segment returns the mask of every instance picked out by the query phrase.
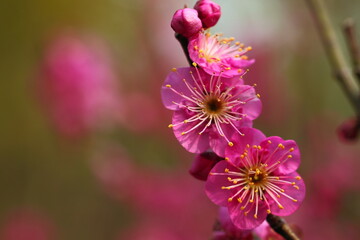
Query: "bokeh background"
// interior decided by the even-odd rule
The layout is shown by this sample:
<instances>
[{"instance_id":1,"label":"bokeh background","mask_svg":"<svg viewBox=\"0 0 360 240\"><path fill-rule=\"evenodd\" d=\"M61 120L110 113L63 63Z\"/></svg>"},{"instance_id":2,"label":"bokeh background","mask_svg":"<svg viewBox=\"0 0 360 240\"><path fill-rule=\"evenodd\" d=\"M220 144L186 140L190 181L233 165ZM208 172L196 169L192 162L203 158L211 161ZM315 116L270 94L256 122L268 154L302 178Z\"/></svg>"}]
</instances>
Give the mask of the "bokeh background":
<instances>
[{"instance_id":1,"label":"bokeh background","mask_svg":"<svg viewBox=\"0 0 360 240\"><path fill-rule=\"evenodd\" d=\"M122 239L147 240L209 239L218 208L205 197L202 183L187 174L195 155L186 152L178 143L167 125L171 122L171 113L161 105L160 86L172 67L187 66L186 60L170 26L170 21L174 12L186 4L192 7L196 1L162 0L22 0L18 1L2 0L0 6L0 209L0 239L9 240L118 240ZM212 32L221 32L254 47L249 55L257 60L245 78L248 84L256 83L264 106L262 115L253 123L267 135L277 135L298 141L303 157L300 172L307 185L307 197L301 209L287 220L302 228L304 239L358 239L360 219L359 142L349 144L340 141L336 131L339 125L354 114L342 91L334 79L307 7L304 1L272 0L218 0L223 12L221 19ZM339 1L329 0L327 4L345 50L344 40L340 31L341 22L351 15L360 26L360 1L354 0ZM80 70L73 70L71 64L78 66ZM68 66L66 60L75 61Z\"/></svg>"}]
</instances>

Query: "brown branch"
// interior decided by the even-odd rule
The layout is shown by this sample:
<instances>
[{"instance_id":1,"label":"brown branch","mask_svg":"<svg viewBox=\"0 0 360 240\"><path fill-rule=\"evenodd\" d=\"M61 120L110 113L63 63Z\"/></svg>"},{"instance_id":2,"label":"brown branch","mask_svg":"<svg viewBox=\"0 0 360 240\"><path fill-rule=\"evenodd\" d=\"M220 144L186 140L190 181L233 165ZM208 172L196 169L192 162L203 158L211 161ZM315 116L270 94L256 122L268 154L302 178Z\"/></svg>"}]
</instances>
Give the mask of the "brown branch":
<instances>
[{"instance_id":1,"label":"brown branch","mask_svg":"<svg viewBox=\"0 0 360 240\"><path fill-rule=\"evenodd\" d=\"M360 93L358 84L351 72L345 60L345 58L338 40L332 25L331 24L326 7L325 6L323 0L306 0L312 13L314 19L318 29L320 35L329 60L332 66L333 72L354 108L357 115L360 113Z\"/></svg>"},{"instance_id":2,"label":"brown branch","mask_svg":"<svg viewBox=\"0 0 360 240\"><path fill-rule=\"evenodd\" d=\"M192 66L193 61L191 59L189 55L188 47L188 43L189 43L188 39L182 35L177 33L175 33L175 37L179 42L180 43L187 60L190 66Z\"/></svg>"},{"instance_id":3,"label":"brown branch","mask_svg":"<svg viewBox=\"0 0 360 240\"><path fill-rule=\"evenodd\" d=\"M287 240L300 240L300 239L292 230L285 220L278 216L277 216L270 214L269 213L266 219L269 224L273 230L279 234Z\"/></svg>"},{"instance_id":4,"label":"brown branch","mask_svg":"<svg viewBox=\"0 0 360 240\"><path fill-rule=\"evenodd\" d=\"M349 18L344 21L343 25L343 29L347 42L348 47L352 61L353 65L353 69L354 73L357 77L360 84L360 51L356 36L355 24L353 20L354 19Z\"/></svg>"}]
</instances>

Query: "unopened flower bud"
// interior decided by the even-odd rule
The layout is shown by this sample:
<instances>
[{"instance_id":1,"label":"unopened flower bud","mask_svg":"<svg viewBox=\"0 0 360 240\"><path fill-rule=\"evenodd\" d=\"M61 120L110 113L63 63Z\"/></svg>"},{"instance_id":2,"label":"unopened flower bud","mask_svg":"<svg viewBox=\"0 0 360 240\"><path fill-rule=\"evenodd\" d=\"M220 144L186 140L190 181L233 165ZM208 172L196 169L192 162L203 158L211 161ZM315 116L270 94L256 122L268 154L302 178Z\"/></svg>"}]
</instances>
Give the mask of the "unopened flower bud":
<instances>
[{"instance_id":1,"label":"unopened flower bud","mask_svg":"<svg viewBox=\"0 0 360 240\"><path fill-rule=\"evenodd\" d=\"M180 9L176 11L172 19L171 24L172 29L177 33L178 33L186 37L190 37L194 35L200 31L202 27L202 23L199 17L198 18L198 13L196 10L188 8L183 8L185 9Z\"/></svg>"},{"instance_id":2,"label":"unopened flower bud","mask_svg":"<svg viewBox=\"0 0 360 240\"><path fill-rule=\"evenodd\" d=\"M221 15L221 7L217 4L209 0L200 0L195 4L194 9L198 11L199 18L200 18L202 22L202 26L205 28L209 28L215 25L218 21Z\"/></svg>"},{"instance_id":3,"label":"unopened flower bud","mask_svg":"<svg viewBox=\"0 0 360 240\"><path fill-rule=\"evenodd\" d=\"M216 164L218 162L224 159L218 156L213 152L209 151L208 151L197 155L194 160L192 165L189 171L191 175L200 180L206 181L205 180L207 179L208 175L211 170Z\"/></svg>"},{"instance_id":4,"label":"unopened flower bud","mask_svg":"<svg viewBox=\"0 0 360 240\"><path fill-rule=\"evenodd\" d=\"M353 142L357 140L359 131L360 129L360 120L356 118L350 118L345 121L339 126L337 130L339 138L343 141L346 142Z\"/></svg>"}]
</instances>

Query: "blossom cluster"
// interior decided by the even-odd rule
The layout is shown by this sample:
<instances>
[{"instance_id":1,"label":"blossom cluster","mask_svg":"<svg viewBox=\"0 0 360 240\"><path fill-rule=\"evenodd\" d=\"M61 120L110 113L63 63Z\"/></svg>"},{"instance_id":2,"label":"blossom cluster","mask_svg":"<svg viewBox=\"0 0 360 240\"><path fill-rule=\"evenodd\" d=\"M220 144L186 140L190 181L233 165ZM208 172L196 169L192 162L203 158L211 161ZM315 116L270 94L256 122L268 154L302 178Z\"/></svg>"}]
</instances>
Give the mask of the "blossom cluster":
<instances>
[{"instance_id":1,"label":"blossom cluster","mask_svg":"<svg viewBox=\"0 0 360 240\"><path fill-rule=\"evenodd\" d=\"M192 62L192 67L173 68L171 73L167 76L161 90L163 103L166 108L174 111L172 121L169 125L180 144L189 152L198 154L190 170L191 174L201 180L206 180L206 193L212 202L222 207L221 211L228 215L229 221L234 227L231 231L227 231L228 227L223 226L221 231L234 236L234 239L244 239L244 235L263 224L268 214L273 214L279 216L288 216L298 209L305 196L305 186L303 180L296 171L300 164L300 153L296 142L292 140L285 140L277 136L267 137L259 130L253 127L253 121L260 115L262 108L260 96L255 89L256 85L252 86L245 84L244 76L248 69L255 61L246 55L252 48L248 47L232 38L226 38L219 34L212 35L209 29L217 23L221 14L220 6L209 0L200 0L195 4L194 9L184 8L176 11L171 22L171 26L176 33L187 39L187 51Z\"/></svg>"}]
</instances>

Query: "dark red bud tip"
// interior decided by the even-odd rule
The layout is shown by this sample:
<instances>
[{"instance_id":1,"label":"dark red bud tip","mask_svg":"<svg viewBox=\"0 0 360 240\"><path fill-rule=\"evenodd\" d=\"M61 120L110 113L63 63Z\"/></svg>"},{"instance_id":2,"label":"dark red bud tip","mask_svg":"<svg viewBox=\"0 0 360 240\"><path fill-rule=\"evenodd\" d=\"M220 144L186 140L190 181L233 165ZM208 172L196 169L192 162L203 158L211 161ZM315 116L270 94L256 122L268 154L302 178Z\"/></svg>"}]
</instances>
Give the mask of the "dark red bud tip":
<instances>
[{"instance_id":1,"label":"dark red bud tip","mask_svg":"<svg viewBox=\"0 0 360 240\"><path fill-rule=\"evenodd\" d=\"M358 118L350 118L345 121L338 127L337 132L340 139L341 140L344 142L354 142L357 140L360 127L360 119Z\"/></svg>"},{"instance_id":2,"label":"dark red bud tip","mask_svg":"<svg viewBox=\"0 0 360 240\"><path fill-rule=\"evenodd\" d=\"M198 11L198 15L202 22L202 25L204 29L209 28L215 25L218 21L221 15L221 7L217 4L209 0L200 0L195 4L194 9Z\"/></svg>"},{"instance_id":3,"label":"dark red bud tip","mask_svg":"<svg viewBox=\"0 0 360 240\"><path fill-rule=\"evenodd\" d=\"M209 173L216 163L224 159L218 156L213 152L209 151L207 151L196 156L190 169L189 168L189 173L196 178L200 180L206 181Z\"/></svg>"},{"instance_id":4,"label":"dark red bud tip","mask_svg":"<svg viewBox=\"0 0 360 240\"><path fill-rule=\"evenodd\" d=\"M183 8L185 9L180 9L176 11L172 19L171 24L172 29L177 33L178 33L186 37L190 37L198 33L202 28L202 23L199 17L198 18L198 13L196 10L188 8Z\"/></svg>"}]
</instances>

